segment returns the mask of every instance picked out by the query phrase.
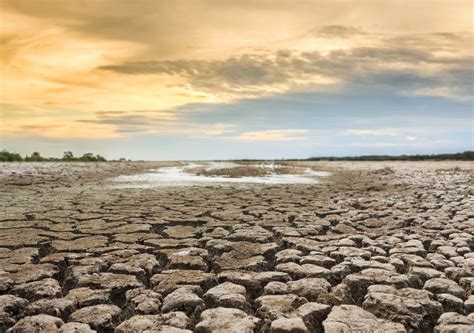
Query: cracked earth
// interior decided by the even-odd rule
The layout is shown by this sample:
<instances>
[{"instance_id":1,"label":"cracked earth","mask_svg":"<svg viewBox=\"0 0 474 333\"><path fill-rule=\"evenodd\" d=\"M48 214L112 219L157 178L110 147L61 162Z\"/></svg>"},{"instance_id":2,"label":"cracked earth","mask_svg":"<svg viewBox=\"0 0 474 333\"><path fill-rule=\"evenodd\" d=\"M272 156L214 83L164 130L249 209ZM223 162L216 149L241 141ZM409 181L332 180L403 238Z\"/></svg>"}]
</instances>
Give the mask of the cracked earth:
<instances>
[{"instance_id":1,"label":"cracked earth","mask_svg":"<svg viewBox=\"0 0 474 333\"><path fill-rule=\"evenodd\" d=\"M314 168L333 173L323 183L314 185L269 185L138 188L112 188L109 177L140 172L163 165L150 163L58 164L0 164L1 203L0 222L0 332L259 332L474 332L474 226L472 166L463 162L395 163L313 163Z\"/></svg>"}]
</instances>

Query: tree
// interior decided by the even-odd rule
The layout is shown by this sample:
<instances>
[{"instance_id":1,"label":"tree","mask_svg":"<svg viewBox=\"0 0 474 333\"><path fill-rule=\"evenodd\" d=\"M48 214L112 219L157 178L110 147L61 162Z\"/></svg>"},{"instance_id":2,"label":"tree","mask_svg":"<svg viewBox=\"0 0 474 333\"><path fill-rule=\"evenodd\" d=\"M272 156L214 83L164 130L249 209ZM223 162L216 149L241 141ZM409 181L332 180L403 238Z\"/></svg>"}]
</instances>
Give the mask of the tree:
<instances>
[{"instance_id":1,"label":"tree","mask_svg":"<svg viewBox=\"0 0 474 333\"><path fill-rule=\"evenodd\" d=\"M0 151L0 161L3 162L18 162L23 161L23 159L20 154L16 153L12 153L7 151L8 150L4 150Z\"/></svg>"},{"instance_id":2,"label":"tree","mask_svg":"<svg viewBox=\"0 0 474 333\"><path fill-rule=\"evenodd\" d=\"M71 161L75 159L73 153L71 151L67 151L63 153L63 160L66 161Z\"/></svg>"},{"instance_id":3,"label":"tree","mask_svg":"<svg viewBox=\"0 0 474 333\"><path fill-rule=\"evenodd\" d=\"M107 160L103 157L101 155L97 154L96 157L96 161L101 162L106 162Z\"/></svg>"},{"instance_id":4,"label":"tree","mask_svg":"<svg viewBox=\"0 0 474 333\"><path fill-rule=\"evenodd\" d=\"M44 161L45 159L41 156L39 152L33 152L30 157L26 156L25 161L36 162Z\"/></svg>"}]
</instances>

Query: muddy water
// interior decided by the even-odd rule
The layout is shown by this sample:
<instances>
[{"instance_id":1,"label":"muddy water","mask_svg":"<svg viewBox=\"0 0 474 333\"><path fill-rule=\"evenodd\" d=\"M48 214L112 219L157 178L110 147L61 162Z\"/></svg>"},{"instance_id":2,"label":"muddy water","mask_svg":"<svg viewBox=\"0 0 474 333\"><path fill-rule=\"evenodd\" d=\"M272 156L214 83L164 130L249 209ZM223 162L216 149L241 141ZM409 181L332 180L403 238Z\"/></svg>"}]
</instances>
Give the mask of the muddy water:
<instances>
[{"instance_id":1,"label":"muddy water","mask_svg":"<svg viewBox=\"0 0 474 333\"><path fill-rule=\"evenodd\" d=\"M126 188L144 188L164 186L203 186L233 184L266 184L270 185L283 184L316 184L320 182L322 177L326 177L330 175L328 172L315 171L309 168L298 168L303 172L300 174L278 174L271 171L280 167L277 163L254 165L262 168L269 169L269 175L258 177L243 177L233 178L222 176L214 176L196 175L188 172L187 170L194 167L203 166L202 164L189 163L178 167L166 167L154 170L147 173L117 177L113 179L113 187ZM234 167L239 165L228 162L213 162L208 164L204 165L207 169L214 169Z\"/></svg>"}]
</instances>

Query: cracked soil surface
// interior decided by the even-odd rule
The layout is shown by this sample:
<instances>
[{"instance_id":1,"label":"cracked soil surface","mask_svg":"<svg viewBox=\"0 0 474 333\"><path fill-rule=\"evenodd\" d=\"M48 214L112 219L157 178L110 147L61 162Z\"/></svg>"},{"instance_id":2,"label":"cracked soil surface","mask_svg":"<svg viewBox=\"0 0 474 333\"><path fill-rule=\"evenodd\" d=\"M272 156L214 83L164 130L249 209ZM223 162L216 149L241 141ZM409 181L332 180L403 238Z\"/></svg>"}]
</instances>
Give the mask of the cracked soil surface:
<instances>
[{"instance_id":1,"label":"cracked soil surface","mask_svg":"<svg viewBox=\"0 0 474 333\"><path fill-rule=\"evenodd\" d=\"M161 163L126 163L76 164L46 163L0 164L1 203L0 220L0 332L283 332L474 332L474 253L473 166L463 162L345 163L335 162L310 165L333 174L324 183L315 185L265 185L128 189L111 188L109 178L116 175L135 173L165 165Z\"/></svg>"}]
</instances>

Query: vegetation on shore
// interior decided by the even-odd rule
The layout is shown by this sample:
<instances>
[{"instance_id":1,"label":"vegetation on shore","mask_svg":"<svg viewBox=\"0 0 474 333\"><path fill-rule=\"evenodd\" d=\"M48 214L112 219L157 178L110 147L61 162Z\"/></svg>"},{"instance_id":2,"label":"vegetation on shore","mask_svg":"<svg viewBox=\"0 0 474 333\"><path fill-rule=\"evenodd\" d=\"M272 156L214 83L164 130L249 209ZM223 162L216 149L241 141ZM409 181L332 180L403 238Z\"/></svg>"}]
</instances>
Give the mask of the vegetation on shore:
<instances>
[{"instance_id":1,"label":"vegetation on shore","mask_svg":"<svg viewBox=\"0 0 474 333\"><path fill-rule=\"evenodd\" d=\"M428 154L406 155L374 155L352 156L338 157L332 156L312 157L304 159L287 159L283 158L278 161L425 161L442 161L446 160L467 161L474 161L474 151L464 151L464 152L448 154ZM277 160L253 159L234 159L233 162L258 162L273 161Z\"/></svg>"},{"instance_id":2,"label":"vegetation on shore","mask_svg":"<svg viewBox=\"0 0 474 333\"><path fill-rule=\"evenodd\" d=\"M219 176L231 178L250 177L262 177L267 175L268 170L254 166L235 166L237 167L222 168L210 169L206 169L206 167L200 167L190 168L186 171L199 176Z\"/></svg>"},{"instance_id":3,"label":"vegetation on shore","mask_svg":"<svg viewBox=\"0 0 474 333\"><path fill-rule=\"evenodd\" d=\"M91 153L86 153L79 157L74 156L72 152L68 151L64 152L63 156L62 158L48 157L43 157L39 152L35 152L30 155L26 155L24 157L17 153L10 152L6 150L2 150L0 153L0 161L3 162L106 162L106 159L100 155L95 155Z\"/></svg>"},{"instance_id":4,"label":"vegetation on shore","mask_svg":"<svg viewBox=\"0 0 474 333\"><path fill-rule=\"evenodd\" d=\"M306 160L313 161L412 161L435 160L449 160L470 161L474 161L474 151L466 151L461 153L447 154L435 154L413 155L374 155L358 156L336 157L311 157Z\"/></svg>"},{"instance_id":5,"label":"vegetation on shore","mask_svg":"<svg viewBox=\"0 0 474 333\"><path fill-rule=\"evenodd\" d=\"M469 161L474 161L474 151L466 151L461 153L445 154L404 155L373 155L357 156L335 157L312 157L305 159L280 159L283 161L422 161L426 160L439 161L446 160ZM17 153L2 150L0 153L0 162L108 162L105 158L100 155L91 153L86 153L79 157L74 156L71 151L65 151L62 158L48 157L42 157L38 151L24 157ZM248 159L232 160L234 161L242 161L253 162L266 160ZM111 161L126 161L126 159L123 158Z\"/></svg>"}]
</instances>

